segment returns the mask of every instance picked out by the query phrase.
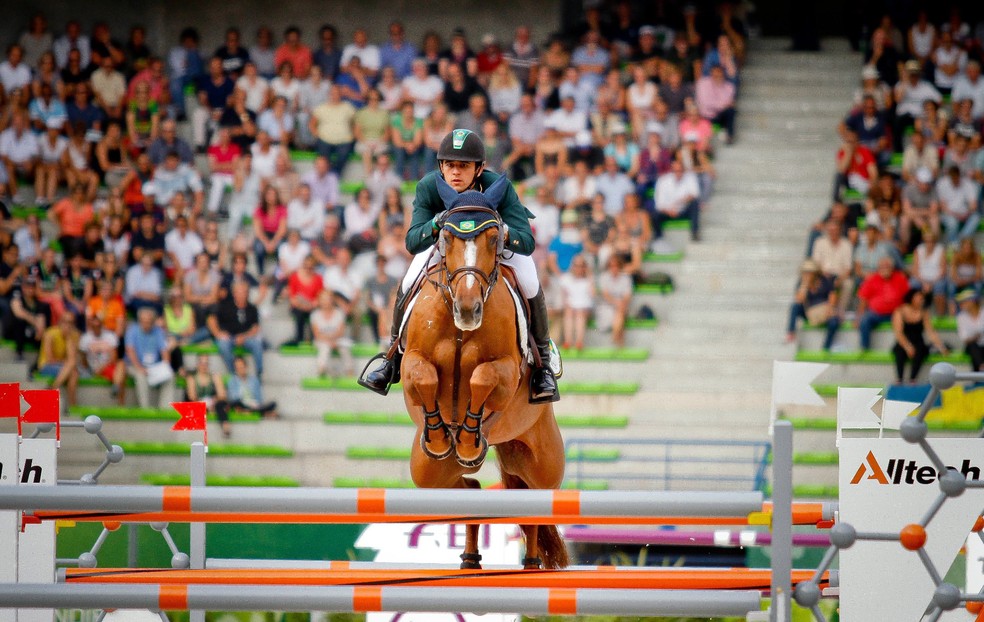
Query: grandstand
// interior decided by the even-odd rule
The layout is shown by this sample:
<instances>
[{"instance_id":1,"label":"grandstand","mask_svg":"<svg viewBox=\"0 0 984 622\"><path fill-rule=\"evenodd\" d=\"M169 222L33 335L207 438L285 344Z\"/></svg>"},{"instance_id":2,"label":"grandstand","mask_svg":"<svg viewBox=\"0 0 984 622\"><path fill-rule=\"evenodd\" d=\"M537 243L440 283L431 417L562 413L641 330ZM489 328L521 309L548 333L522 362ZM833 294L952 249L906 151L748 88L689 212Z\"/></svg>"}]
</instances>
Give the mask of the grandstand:
<instances>
[{"instance_id":1,"label":"grandstand","mask_svg":"<svg viewBox=\"0 0 984 622\"><path fill-rule=\"evenodd\" d=\"M430 12L404 24L407 44L422 47L425 29L433 28L443 42L424 60L439 89L421 79L401 89L417 50L389 45L386 25L372 19L368 46L352 42L353 27L336 28L334 48L319 49L327 30L305 25L297 48L279 22L267 48L257 42L255 16L219 15L206 6L207 21L178 12L147 26L145 49L116 15L107 40L95 23L81 22L79 45L60 19L36 22L36 34L5 33L25 45L0 67L4 87L0 130L41 143L38 169L57 176L56 190L35 183L32 165L0 138L7 180L1 247L17 241L24 267L3 290L9 272L0 267L6 342L0 353L0 377L66 387L76 381L56 374L78 363L79 354L50 353L36 366L37 334L20 358L13 342L32 326L8 308L23 286L39 288L58 316L65 308L85 311L98 293L103 260L84 238L90 221L133 278L111 280L112 296L124 294L133 328L138 306L161 307L173 291L182 271L193 273L195 243L173 235L182 213L204 239L211 269L230 271L233 252L246 253L246 271L263 281L252 292L264 349L261 390L270 409L249 401L231 413L227 439L216 422L209 469L215 481L340 486L408 486L406 452L413 437L398 390L383 399L358 387L352 375L380 348L361 284L373 279L378 249L389 277L398 278L408 259L390 228L402 215L399 205L387 218L374 218L389 185L407 209L419 174L433 166L433 137L460 124L485 133L491 168L506 170L538 217L536 259L549 279L556 320L552 336L564 349L566 370L556 411L567 439L594 439L595 445L573 446L568 458L580 474L570 486L625 487L626 439L759 441L767 438L772 360L828 360L835 365L821 383L890 384L892 334L880 325L869 353L856 356L857 330L842 327L830 352L822 351L822 333L804 324L790 345L782 341L807 232L830 207L840 124L859 86L863 57L839 40L825 41L823 54L786 52L786 41L749 36L741 16L725 20L709 6L694 23L687 10L664 19L635 14L619 27L616 7L562 26L557 7L543 5L543 20L506 10L460 36ZM183 482L189 435L168 432L172 415L111 369L80 378L69 416L100 415L127 452L125 468L107 471L106 482ZM309 337L298 335L288 288L277 299L277 255L287 273L298 269L308 244L326 288L364 301L335 311L345 315L351 362L339 360L337 375L322 373ZM623 345L604 326L604 311L591 319L583 345L564 335L563 314L568 261L575 252L585 252L602 284L606 257L624 256L632 288ZM799 422L812 433L799 440L795 479L804 494L823 496L837 481L831 436L820 419ZM180 348L188 374L204 356L223 384L231 373L211 327ZM154 261L167 279L139 296L139 253L125 253L121 239L153 255L165 233L173 240ZM92 439L65 437L62 468L82 473L94 461ZM237 215L252 219L268 184L280 191L267 228L237 222ZM277 219L282 207L306 223L299 243L282 241ZM951 313L935 320L957 363L967 365ZM675 157L698 192L679 205L661 204L661 197L687 192L670 168ZM365 111L339 136L325 122L349 105ZM870 221L853 178L837 198ZM206 287L192 314L203 329L216 296ZM30 232L33 217L56 254L48 265ZM152 216L148 231L123 217L121 237L111 216L146 212ZM73 47L87 51L95 65L61 69ZM516 28L530 25L537 55L514 41ZM625 182L640 199L642 216L622 207ZM369 163L375 151L394 155L389 174ZM367 202L372 218L360 216L357 198L363 186L376 193ZM487 94L491 125L466 96ZM451 126L429 110L440 99L456 117ZM605 213L590 217L592 193L605 190ZM93 151L76 162L50 155L54 149ZM677 207L698 210L700 229L677 217ZM399 102L414 97L414 119L399 120ZM904 168L902 155L888 151L881 168ZM362 106L374 84L384 112ZM853 300L842 301L845 321L862 315ZM328 177L317 170L319 152L336 164ZM453 39L465 40L472 52L442 51ZM79 273L68 265L75 248L85 263ZM238 27L239 48L229 47L227 27ZM46 45L54 49L54 70L42 65ZM337 107L327 85L346 86ZM524 113L521 93L530 93L534 112ZM326 82L307 77L311 65L320 67ZM306 179L314 198L296 199ZM344 264L342 246L355 255L350 268ZM324 232L340 224L341 243ZM615 157L616 172L606 171L605 155ZM85 110L85 87L98 95ZM257 179L243 167L248 150ZM315 204L314 226L301 217ZM671 87L675 70L683 76L683 87ZM257 254L254 236L269 242ZM258 368L249 352L247 376ZM734 135L725 130L736 109ZM494 482L491 465L479 477ZM581 161L590 180L577 177ZM178 377L176 397L188 383ZM214 49L223 57L209 68Z\"/></svg>"}]
</instances>

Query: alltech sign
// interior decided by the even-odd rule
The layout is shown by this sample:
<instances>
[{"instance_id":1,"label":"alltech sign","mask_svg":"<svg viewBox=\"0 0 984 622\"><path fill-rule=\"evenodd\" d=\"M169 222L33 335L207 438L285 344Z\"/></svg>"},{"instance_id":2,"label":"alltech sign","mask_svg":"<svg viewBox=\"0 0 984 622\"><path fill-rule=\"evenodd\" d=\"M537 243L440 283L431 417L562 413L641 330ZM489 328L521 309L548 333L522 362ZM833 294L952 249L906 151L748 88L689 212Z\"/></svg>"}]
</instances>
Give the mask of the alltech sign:
<instances>
[{"instance_id":1,"label":"alltech sign","mask_svg":"<svg viewBox=\"0 0 984 622\"><path fill-rule=\"evenodd\" d=\"M839 488L840 519L851 524L859 532L897 534L906 524L919 522L939 497L938 472L921 447L897 438L841 438ZM932 596L935 585L915 552L906 550L896 541L858 541L851 548L840 551L841 591L841 620L872 622L919 622ZM925 550L936 567L945 573L959 553L984 505L984 489L968 488L960 496L946 499L928 525ZM970 480L980 480L984 471L984 438L940 438L930 437L928 442L946 467L962 473ZM972 621L976 618L964 609L945 613L941 621Z\"/></svg>"},{"instance_id":2,"label":"alltech sign","mask_svg":"<svg viewBox=\"0 0 984 622\"><path fill-rule=\"evenodd\" d=\"M850 481L851 486L870 481L883 485L912 485L917 484L924 485L935 484L938 480L942 473L929 463L927 459L922 461L900 458L890 458L881 462L876 457L874 451L869 451ZM959 461L959 466L946 465L946 469L959 471L968 480L979 481L981 477L981 468L975 465L969 457Z\"/></svg>"}]
</instances>

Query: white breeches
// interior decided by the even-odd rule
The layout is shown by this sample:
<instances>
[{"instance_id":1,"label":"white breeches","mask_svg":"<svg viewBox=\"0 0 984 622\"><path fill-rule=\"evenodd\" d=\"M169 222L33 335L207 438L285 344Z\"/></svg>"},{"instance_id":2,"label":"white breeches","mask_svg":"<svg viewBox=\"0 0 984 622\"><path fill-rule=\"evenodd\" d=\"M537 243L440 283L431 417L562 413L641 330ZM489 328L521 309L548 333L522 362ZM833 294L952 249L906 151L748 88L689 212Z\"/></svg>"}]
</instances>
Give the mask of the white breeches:
<instances>
[{"instance_id":1,"label":"white breeches","mask_svg":"<svg viewBox=\"0 0 984 622\"><path fill-rule=\"evenodd\" d=\"M539 292L540 286L535 263L530 256L513 253L507 258L502 258L501 263L512 268L516 274L521 294L528 299L535 297ZM431 248L415 255L402 282L401 291L406 291L411 287L421 272L431 265L435 265L440 259L440 254L434 253L431 257ZM428 257L432 258L428 264Z\"/></svg>"}]
</instances>

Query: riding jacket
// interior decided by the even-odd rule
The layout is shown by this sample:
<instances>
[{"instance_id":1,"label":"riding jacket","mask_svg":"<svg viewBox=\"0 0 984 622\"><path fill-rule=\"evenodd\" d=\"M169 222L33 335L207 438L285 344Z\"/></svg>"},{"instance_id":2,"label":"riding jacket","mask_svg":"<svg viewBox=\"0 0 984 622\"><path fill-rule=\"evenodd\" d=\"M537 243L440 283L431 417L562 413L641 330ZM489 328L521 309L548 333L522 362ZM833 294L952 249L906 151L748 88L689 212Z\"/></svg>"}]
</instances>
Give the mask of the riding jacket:
<instances>
[{"instance_id":1,"label":"riding jacket","mask_svg":"<svg viewBox=\"0 0 984 622\"><path fill-rule=\"evenodd\" d=\"M428 249L436 242L438 233L434 229L432 224L435 217L446 209L437 189L437 177L440 173L435 170L426 174L417 185L410 226L407 231L405 243L409 252L415 255ZM514 188L510 185L497 209L500 216L509 229L506 249L519 254L530 256L536 246L529 220L535 217L521 202ZM484 191L501 175L490 171L484 171L475 186L475 190Z\"/></svg>"}]
</instances>

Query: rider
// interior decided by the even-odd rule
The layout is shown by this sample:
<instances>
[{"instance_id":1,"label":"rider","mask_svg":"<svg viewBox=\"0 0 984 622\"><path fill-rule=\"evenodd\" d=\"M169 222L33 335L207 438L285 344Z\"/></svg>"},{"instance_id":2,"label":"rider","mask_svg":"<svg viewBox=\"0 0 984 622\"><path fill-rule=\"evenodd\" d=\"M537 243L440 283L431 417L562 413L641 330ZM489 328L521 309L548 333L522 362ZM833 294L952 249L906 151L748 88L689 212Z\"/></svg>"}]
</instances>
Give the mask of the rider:
<instances>
[{"instance_id":1,"label":"rider","mask_svg":"<svg viewBox=\"0 0 984 622\"><path fill-rule=\"evenodd\" d=\"M435 263L439 258L430 254L430 247L437 241L443 222L444 203L438 193L437 180L438 173L458 193L471 189L482 191L490 186L501 175L485 170L485 146L478 135L466 129L453 129L442 141L437 155L438 169L425 175L417 185L411 222L406 235L406 248L415 255L397 293L391 336L394 342L398 339L409 291L421 272L426 270L428 259ZM551 346L546 304L531 254L535 245L529 221L533 216L521 203L511 184L497 209L508 230L502 263L514 269L520 290L529 303L531 332L539 354L539 364L532 370L529 399L531 403L551 402L560 399L555 376L550 366ZM389 353L381 355L382 363L359 380L361 385L385 396L391 383L399 380L400 354L398 348L391 347Z\"/></svg>"}]
</instances>

